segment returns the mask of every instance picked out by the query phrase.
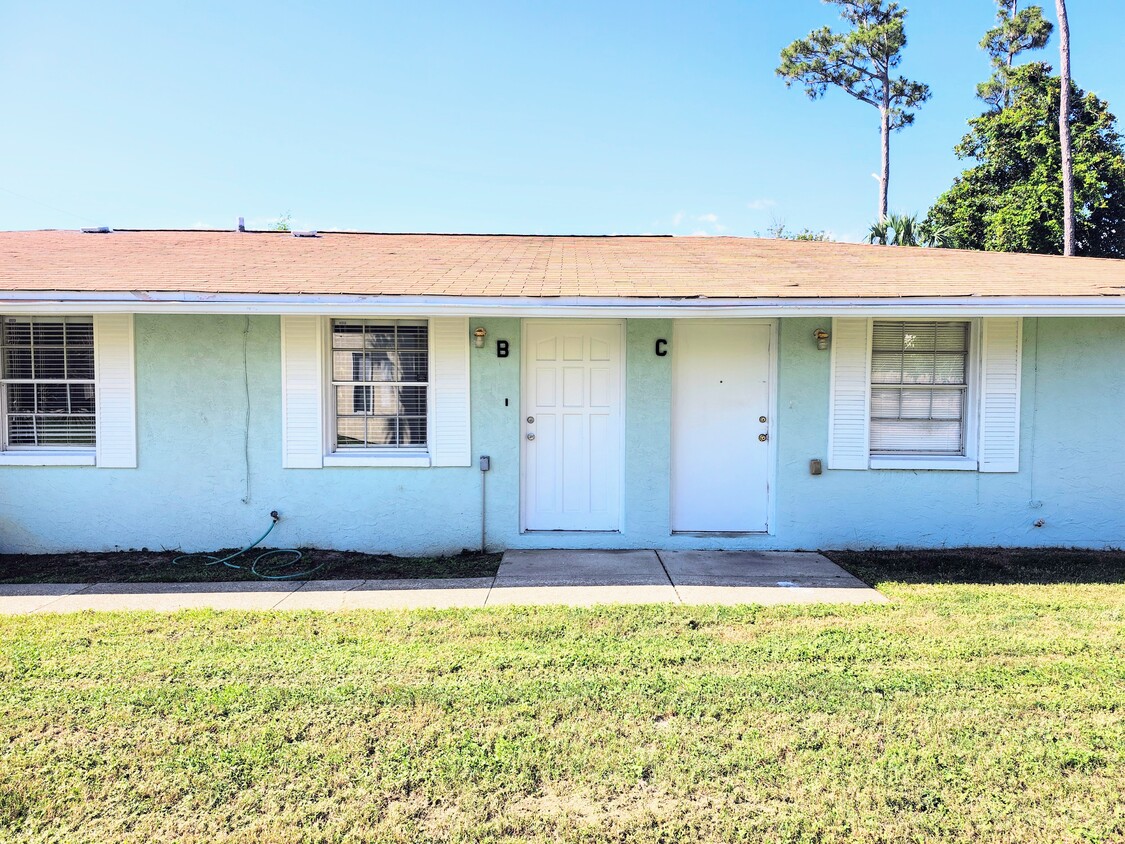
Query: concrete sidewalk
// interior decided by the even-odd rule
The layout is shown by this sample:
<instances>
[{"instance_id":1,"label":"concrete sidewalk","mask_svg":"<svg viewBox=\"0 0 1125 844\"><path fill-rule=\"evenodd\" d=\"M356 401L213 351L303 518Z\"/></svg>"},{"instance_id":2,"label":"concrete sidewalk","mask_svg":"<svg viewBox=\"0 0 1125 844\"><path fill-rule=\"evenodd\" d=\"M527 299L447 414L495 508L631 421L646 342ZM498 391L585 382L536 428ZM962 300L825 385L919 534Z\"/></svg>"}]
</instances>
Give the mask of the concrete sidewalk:
<instances>
[{"instance_id":1,"label":"concrete sidewalk","mask_svg":"<svg viewBox=\"0 0 1125 844\"><path fill-rule=\"evenodd\" d=\"M169 611L197 608L249 610L311 610L480 608L507 605L572 605L659 603L700 604L782 604L887 602L885 597L819 554L778 552L662 552L641 551L510 551L505 554L495 577L452 579L389 580L319 580L287 582L33 584L0 586L0 614L91 611Z\"/></svg>"}]
</instances>

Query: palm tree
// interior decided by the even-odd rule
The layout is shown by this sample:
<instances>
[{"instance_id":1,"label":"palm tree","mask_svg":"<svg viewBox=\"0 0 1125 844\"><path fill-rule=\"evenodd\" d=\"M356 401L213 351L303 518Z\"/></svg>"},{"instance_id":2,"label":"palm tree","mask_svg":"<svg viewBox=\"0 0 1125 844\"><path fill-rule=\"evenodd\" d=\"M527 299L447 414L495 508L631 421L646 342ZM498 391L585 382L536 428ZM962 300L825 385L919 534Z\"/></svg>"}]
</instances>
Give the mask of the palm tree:
<instances>
[{"instance_id":1,"label":"palm tree","mask_svg":"<svg viewBox=\"0 0 1125 844\"><path fill-rule=\"evenodd\" d=\"M867 239L868 243L887 246L936 247L946 247L948 228L936 228L924 222L919 223L916 215L890 214L886 219L875 223L870 228Z\"/></svg>"}]
</instances>

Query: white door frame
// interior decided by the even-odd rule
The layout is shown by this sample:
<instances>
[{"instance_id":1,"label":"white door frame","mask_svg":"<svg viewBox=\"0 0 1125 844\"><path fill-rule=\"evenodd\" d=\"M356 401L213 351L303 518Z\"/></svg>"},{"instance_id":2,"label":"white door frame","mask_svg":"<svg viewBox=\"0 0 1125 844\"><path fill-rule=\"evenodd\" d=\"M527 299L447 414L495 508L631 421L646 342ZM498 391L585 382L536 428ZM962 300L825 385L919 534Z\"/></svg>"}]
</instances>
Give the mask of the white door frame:
<instances>
[{"instance_id":1,"label":"white door frame","mask_svg":"<svg viewBox=\"0 0 1125 844\"><path fill-rule=\"evenodd\" d=\"M558 533L623 533L625 529L625 504L627 493L625 481L627 414L627 381L628 359L626 323L625 319L607 319L556 318L552 319L521 319L520 358L520 387L518 433L520 445L519 494L519 533L553 534ZM529 325L606 325L617 326L619 331L619 386L617 399L619 408L619 428L618 529L611 531L595 531L529 530L526 526L526 499L528 455L525 420L528 414L526 403L529 393L527 381L528 375L528 356L530 352L527 336Z\"/></svg>"},{"instance_id":2,"label":"white door frame","mask_svg":"<svg viewBox=\"0 0 1125 844\"><path fill-rule=\"evenodd\" d=\"M765 324L769 326L768 392L768 431L766 465L767 507L766 531L733 532L719 531L671 531L671 509L673 505L674 483L670 473L668 486L669 518L669 535L686 536L724 536L771 535L775 532L776 518L776 497L775 493L777 472L778 402L778 349L779 321L775 319L753 319L724 318L705 320L710 323L745 324ZM671 355L677 354L676 329L683 320L702 321L686 317L673 319L673 335ZM675 433L671 428L672 421L675 417L674 408L676 394L674 380L671 386L673 408L670 414L670 431L669 450Z\"/></svg>"}]
</instances>

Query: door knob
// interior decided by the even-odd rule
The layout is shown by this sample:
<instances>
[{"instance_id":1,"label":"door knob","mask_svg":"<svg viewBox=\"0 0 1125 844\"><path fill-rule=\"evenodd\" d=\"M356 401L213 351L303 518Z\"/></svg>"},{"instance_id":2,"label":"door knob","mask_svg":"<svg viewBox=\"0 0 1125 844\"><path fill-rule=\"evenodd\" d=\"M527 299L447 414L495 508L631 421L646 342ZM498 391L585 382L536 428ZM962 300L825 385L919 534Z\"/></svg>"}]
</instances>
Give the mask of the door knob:
<instances>
[{"instance_id":1,"label":"door knob","mask_svg":"<svg viewBox=\"0 0 1125 844\"><path fill-rule=\"evenodd\" d=\"M535 439L535 434L530 432L526 434L526 438L530 441Z\"/></svg>"},{"instance_id":2,"label":"door knob","mask_svg":"<svg viewBox=\"0 0 1125 844\"><path fill-rule=\"evenodd\" d=\"M766 442L768 439L768 434L766 433L762 433L758 435L758 440L761 442Z\"/></svg>"}]
</instances>

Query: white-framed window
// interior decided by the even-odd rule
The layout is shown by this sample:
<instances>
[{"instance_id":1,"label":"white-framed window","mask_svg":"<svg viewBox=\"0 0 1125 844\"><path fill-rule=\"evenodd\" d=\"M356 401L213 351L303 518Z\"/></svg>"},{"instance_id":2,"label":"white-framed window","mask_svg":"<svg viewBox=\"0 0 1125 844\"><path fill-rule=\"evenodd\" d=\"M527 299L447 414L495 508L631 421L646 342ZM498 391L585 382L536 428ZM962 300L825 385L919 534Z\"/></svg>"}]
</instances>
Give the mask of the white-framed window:
<instances>
[{"instance_id":1,"label":"white-framed window","mask_svg":"<svg viewBox=\"0 0 1125 844\"><path fill-rule=\"evenodd\" d=\"M3 430L3 450L7 452L49 450L58 452L93 451L96 444L96 368L93 318L86 316L13 316L0 317L0 414Z\"/></svg>"},{"instance_id":2,"label":"white-framed window","mask_svg":"<svg viewBox=\"0 0 1125 844\"><path fill-rule=\"evenodd\" d=\"M0 466L95 466L108 469L137 468L134 324L131 313L73 315L8 313L0 316Z\"/></svg>"},{"instance_id":3,"label":"white-framed window","mask_svg":"<svg viewBox=\"0 0 1125 844\"><path fill-rule=\"evenodd\" d=\"M332 451L342 454L359 452L400 454L428 452L431 356L429 322L423 319L382 319L349 318L330 320L329 334L331 379L329 395L330 442Z\"/></svg>"},{"instance_id":4,"label":"white-framed window","mask_svg":"<svg viewBox=\"0 0 1125 844\"><path fill-rule=\"evenodd\" d=\"M871 333L870 415L870 452L873 457L918 456L940 458L971 457L973 391L976 374L974 363L974 322L967 321L874 320Z\"/></svg>"},{"instance_id":5,"label":"white-framed window","mask_svg":"<svg viewBox=\"0 0 1125 844\"><path fill-rule=\"evenodd\" d=\"M388 468L439 468L471 466L470 371L471 331L467 317L398 318L371 316L328 317L304 314L281 316L282 416L282 466L287 469L379 467Z\"/></svg>"},{"instance_id":6,"label":"white-framed window","mask_svg":"<svg viewBox=\"0 0 1125 844\"><path fill-rule=\"evenodd\" d=\"M828 456L828 469L972 470L989 473L1019 471L1021 402L1022 318L1005 316L964 319L936 318L873 318L833 317L831 335Z\"/></svg>"}]
</instances>

